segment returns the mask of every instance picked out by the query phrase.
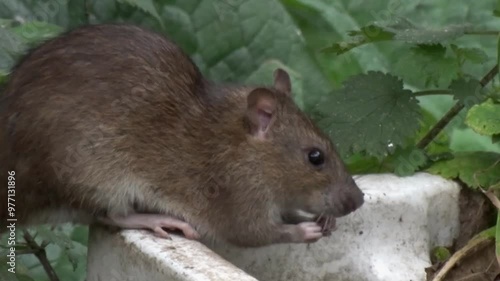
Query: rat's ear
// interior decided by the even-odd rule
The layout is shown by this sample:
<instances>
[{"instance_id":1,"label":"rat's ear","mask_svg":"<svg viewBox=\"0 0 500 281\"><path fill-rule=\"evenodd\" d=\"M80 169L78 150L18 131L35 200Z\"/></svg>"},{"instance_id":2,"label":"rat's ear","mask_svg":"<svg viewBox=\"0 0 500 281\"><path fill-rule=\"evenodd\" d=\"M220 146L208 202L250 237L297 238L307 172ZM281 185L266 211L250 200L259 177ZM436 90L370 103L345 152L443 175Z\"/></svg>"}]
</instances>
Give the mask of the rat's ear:
<instances>
[{"instance_id":1,"label":"rat's ear","mask_svg":"<svg viewBox=\"0 0 500 281\"><path fill-rule=\"evenodd\" d=\"M279 91L284 93L288 95L291 95L291 82L290 78L288 74L284 69L279 68L274 71L274 88L275 88Z\"/></svg>"},{"instance_id":2,"label":"rat's ear","mask_svg":"<svg viewBox=\"0 0 500 281\"><path fill-rule=\"evenodd\" d=\"M258 88L249 93L247 100L247 111L246 116L248 119L250 126L250 134L259 139L263 140L267 138L270 127L275 118L277 103L276 99L274 95L270 90L263 88Z\"/></svg>"}]
</instances>

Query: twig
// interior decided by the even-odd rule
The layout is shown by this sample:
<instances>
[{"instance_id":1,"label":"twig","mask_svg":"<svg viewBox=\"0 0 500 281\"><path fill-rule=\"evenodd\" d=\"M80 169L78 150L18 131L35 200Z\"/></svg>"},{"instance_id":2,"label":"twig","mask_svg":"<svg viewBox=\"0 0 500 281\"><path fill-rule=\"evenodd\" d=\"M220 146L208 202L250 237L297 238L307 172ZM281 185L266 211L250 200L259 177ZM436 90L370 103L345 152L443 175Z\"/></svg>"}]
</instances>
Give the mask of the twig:
<instances>
[{"instance_id":1,"label":"twig","mask_svg":"<svg viewBox=\"0 0 500 281\"><path fill-rule=\"evenodd\" d=\"M500 210L500 201L497 196L496 196L492 190L485 191L481 189L485 195L491 202L496 208Z\"/></svg>"},{"instance_id":2,"label":"twig","mask_svg":"<svg viewBox=\"0 0 500 281\"><path fill-rule=\"evenodd\" d=\"M431 281L442 281L450 270L463 259L473 252L478 251L482 249L487 246L494 241L495 227L493 227L478 234L467 243L464 247L453 254L434 277Z\"/></svg>"},{"instance_id":3,"label":"twig","mask_svg":"<svg viewBox=\"0 0 500 281\"><path fill-rule=\"evenodd\" d=\"M34 253L38 252L38 250L28 249L24 249L26 250L16 250L16 255L21 255L32 254L36 254Z\"/></svg>"},{"instance_id":4,"label":"twig","mask_svg":"<svg viewBox=\"0 0 500 281\"><path fill-rule=\"evenodd\" d=\"M52 267L46 255L46 253L45 248L38 245L34 239L30 234L28 231L24 230L23 235L26 242L29 247L33 250L33 254L37 257L42 265L48 276L50 281L59 281L59 279L56 273Z\"/></svg>"},{"instance_id":5,"label":"twig","mask_svg":"<svg viewBox=\"0 0 500 281\"><path fill-rule=\"evenodd\" d=\"M461 102L457 102L433 127L416 145L418 149L423 149L433 141L435 137L439 134L464 107L464 106ZM498 63L481 79L480 84L483 88L485 86L495 77L498 72Z\"/></svg>"},{"instance_id":6,"label":"twig","mask_svg":"<svg viewBox=\"0 0 500 281\"><path fill-rule=\"evenodd\" d=\"M499 70L499 65L497 64L481 79L480 84L483 88L484 87L498 74Z\"/></svg>"}]
</instances>

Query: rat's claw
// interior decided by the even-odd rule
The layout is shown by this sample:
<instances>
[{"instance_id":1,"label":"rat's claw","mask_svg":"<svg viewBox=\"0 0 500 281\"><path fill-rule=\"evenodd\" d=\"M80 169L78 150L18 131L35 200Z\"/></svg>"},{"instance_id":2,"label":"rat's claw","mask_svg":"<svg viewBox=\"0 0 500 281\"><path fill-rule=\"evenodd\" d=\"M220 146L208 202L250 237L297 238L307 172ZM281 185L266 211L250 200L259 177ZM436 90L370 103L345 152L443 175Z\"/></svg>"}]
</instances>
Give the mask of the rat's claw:
<instances>
[{"instance_id":1,"label":"rat's claw","mask_svg":"<svg viewBox=\"0 0 500 281\"><path fill-rule=\"evenodd\" d=\"M167 232L160 227L159 226L152 229L155 234L161 238L162 238L170 240L172 239L168 232Z\"/></svg>"},{"instance_id":2,"label":"rat's claw","mask_svg":"<svg viewBox=\"0 0 500 281\"><path fill-rule=\"evenodd\" d=\"M126 229L150 229L158 236L167 239L171 239L170 235L164 228L173 230L174 229L181 230L186 238L191 239L199 239L200 237L199 233L189 224L181 220L171 216L160 214L131 214L127 216L111 216L107 218L101 218L100 221L107 224L111 224Z\"/></svg>"},{"instance_id":3,"label":"rat's claw","mask_svg":"<svg viewBox=\"0 0 500 281\"><path fill-rule=\"evenodd\" d=\"M164 220L162 226L165 227L173 229L178 229L182 231L185 237L189 239L196 240L200 238L199 234L192 226L185 222L178 220L173 220L175 221L170 220L166 220L165 222Z\"/></svg>"}]
</instances>

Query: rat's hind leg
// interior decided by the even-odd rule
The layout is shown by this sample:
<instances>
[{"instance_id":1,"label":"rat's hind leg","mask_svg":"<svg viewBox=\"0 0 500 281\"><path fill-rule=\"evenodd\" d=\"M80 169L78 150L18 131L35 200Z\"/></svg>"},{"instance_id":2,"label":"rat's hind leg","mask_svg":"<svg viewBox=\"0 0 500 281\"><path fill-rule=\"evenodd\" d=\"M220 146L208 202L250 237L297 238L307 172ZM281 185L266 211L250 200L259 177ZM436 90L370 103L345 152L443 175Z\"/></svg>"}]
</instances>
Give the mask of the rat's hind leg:
<instances>
[{"instance_id":1,"label":"rat's hind leg","mask_svg":"<svg viewBox=\"0 0 500 281\"><path fill-rule=\"evenodd\" d=\"M170 235L163 228L172 230L176 229L181 230L186 238L191 239L199 239L200 235L192 226L185 222L171 216L159 214L131 214L126 216L112 216L104 218L100 218L99 221L105 224L117 226L126 229L150 229L157 235L163 238L170 239Z\"/></svg>"}]
</instances>

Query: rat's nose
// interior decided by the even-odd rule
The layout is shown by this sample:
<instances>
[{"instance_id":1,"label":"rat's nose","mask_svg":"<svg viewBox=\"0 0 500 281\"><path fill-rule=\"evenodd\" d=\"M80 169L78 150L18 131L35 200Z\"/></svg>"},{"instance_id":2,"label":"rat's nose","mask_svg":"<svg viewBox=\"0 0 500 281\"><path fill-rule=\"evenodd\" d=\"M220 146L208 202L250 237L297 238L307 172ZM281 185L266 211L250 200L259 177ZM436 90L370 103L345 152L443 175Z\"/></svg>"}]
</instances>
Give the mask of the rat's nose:
<instances>
[{"instance_id":1,"label":"rat's nose","mask_svg":"<svg viewBox=\"0 0 500 281\"><path fill-rule=\"evenodd\" d=\"M348 184L344 185L339 193L339 211L342 216L346 215L356 210L362 206L364 202L364 194L361 190L355 183L352 179Z\"/></svg>"}]
</instances>

